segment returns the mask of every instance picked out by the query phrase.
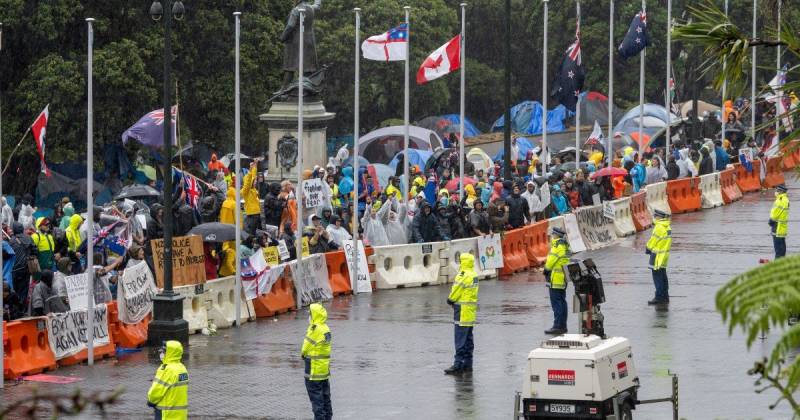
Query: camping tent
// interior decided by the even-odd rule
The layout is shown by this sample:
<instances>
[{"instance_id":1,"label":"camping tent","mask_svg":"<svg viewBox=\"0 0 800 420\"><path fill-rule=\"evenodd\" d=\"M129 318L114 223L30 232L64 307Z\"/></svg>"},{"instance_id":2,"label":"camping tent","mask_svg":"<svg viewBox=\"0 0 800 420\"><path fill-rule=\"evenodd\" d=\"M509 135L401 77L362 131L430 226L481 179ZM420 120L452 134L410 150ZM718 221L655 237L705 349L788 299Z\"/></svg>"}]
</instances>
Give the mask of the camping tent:
<instances>
[{"instance_id":1,"label":"camping tent","mask_svg":"<svg viewBox=\"0 0 800 420\"><path fill-rule=\"evenodd\" d=\"M644 134L651 137L660 129L665 127L669 115L670 120L674 122L680 119L677 116L668 112L663 106L649 103L644 105L644 109L642 121ZM639 106L635 106L627 111L614 128L615 137L619 132L624 136L630 137L632 133L639 131L639 117L640 111Z\"/></svg>"},{"instance_id":2,"label":"camping tent","mask_svg":"<svg viewBox=\"0 0 800 420\"><path fill-rule=\"evenodd\" d=\"M359 138L359 144L360 154L370 162L388 164L396 154L404 149L404 126L390 126L373 131ZM415 149L427 151L433 151L442 147L442 142L440 137L433 131L421 127L413 126L409 126L409 147Z\"/></svg>"},{"instance_id":3,"label":"camping tent","mask_svg":"<svg viewBox=\"0 0 800 420\"><path fill-rule=\"evenodd\" d=\"M581 111L581 121L582 125L596 121L605 128L608 124L608 98L604 95L598 92L585 92L581 94L579 106ZM619 121L622 116L622 110L614 105L613 114L613 118L615 123Z\"/></svg>"},{"instance_id":4,"label":"camping tent","mask_svg":"<svg viewBox=\"0 0 800 420\"><path fill-rule=\"evenodd\" d=\"M720 113L721 109L720 107L706 102L698 100L698 116L702 116L705 112L712 113ZM688 101L681 104L680 109L681 115L687 118L689 113L693 108L693 101Z\"/></svg>"},{"instance_id":5,"label":"camping tent","mask_svg":"<svg viewBox=\"0 0 800 420\"><path fill-rule=\"evenodd\" d=\"M476 171L481 170L486 171L494 165L489 155L485 153L482 149L476 147L469 150L466 157L467 161L472 163Z\"/></svg>"},{"instance_id":6,"label":"camping tent","mask_svg":"<svg viewBox=\"0 0 800 420\"><path fill-rule=\"evenodd\" d=\"M511 111L512 127L512 131L519 133L531 135L542 133L542 121L543 107L539 102L533 101L526 101L512 107ZM547 128L548 132L559 132L565 130L564 120L573 114L562 105L559 106L549 111L547 115ZM491 132L502 131L505 125L504 114L494 122Z\"/></svg>"},{"instance_id":7,"label":"camping tent","mask_svg":"<svg viewBox=\"0 0 800 420\"><path fill-rule=\"evenodd\" d=\"M523 137L516 138L517 142L519 156L523 158L527 155L527 153L535 148L535 143L528 139ZM504 150L500 149L494 157L492 161L502 161L504 158Z\"/></svg>"},{"instance_id":8,"label":"camping tent","mask_svg":"<svg viewBox=\"0 0 800 420\"><path fill-rule=\"evenodd\" d=\"M436 132L440 137L449 136L450 133L454 133L458 136L460 129L460 116L455 114L447 114L449 115L427 117L415 123L417 126L431 130ZM464 135L465 138L473 137L481 134L481 132L474 126L470 120L465 118Z\"/></svg>"},{"instance_id":9,"label":"camping tent","mask_svg":"<svg viewBox=\"0 0 800 420\"><path fill-rule=\"evenodd\" d=\"M408 149L409 163L409 167L412 167L417 164L420 168L424 168L426 163L433 153L428 151L421 150L415 149ZM395 156L388 165L393 169L396 169L403 155L403 151L399 151Z\"/></svg>"}]
</instances>

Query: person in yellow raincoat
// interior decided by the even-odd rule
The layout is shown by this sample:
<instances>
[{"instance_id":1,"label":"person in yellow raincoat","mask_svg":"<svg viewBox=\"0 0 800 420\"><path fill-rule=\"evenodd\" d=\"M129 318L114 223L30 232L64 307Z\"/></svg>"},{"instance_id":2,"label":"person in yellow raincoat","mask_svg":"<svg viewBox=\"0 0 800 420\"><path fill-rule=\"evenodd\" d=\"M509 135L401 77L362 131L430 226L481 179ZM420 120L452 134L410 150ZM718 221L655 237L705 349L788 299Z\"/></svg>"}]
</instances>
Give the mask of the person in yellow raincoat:
<instances>
[{"instance_id":1,"label":"person in yellow raincoat","mask_svg":"<svg viewBox=\"0 0 800 420\"><path fill-rule=\"evenodd\" d=\"M165 349L162 359L162 363L156 372L155 376L147 395L147 404L155 410L155 418L167 420L184 420L188 418L188 388L189 382L188 371L182 362L183 346L179 341L166 341Z\"/></svg>"}]
</instances>

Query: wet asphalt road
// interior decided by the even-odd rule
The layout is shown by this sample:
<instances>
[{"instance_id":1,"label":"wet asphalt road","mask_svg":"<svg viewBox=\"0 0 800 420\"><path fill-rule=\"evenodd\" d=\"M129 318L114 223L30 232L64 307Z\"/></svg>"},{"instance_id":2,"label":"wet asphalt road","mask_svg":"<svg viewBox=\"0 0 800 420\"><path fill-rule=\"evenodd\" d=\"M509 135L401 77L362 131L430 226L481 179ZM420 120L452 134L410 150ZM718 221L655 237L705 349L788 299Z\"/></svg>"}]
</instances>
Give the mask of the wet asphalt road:
<instances>
[{"instance_id":1,"label":"wet asphalt road","mask_svg":"<svg viewBox=\"0 0 800 420\"><path fill-rule=\"evenodd\" d=\"M471 377L455 378L441 374L452 361L452 313L445 301L450 285L376 292L372 295L340 297L327 304L333 336L332 385L334 417L341 419L511 419L514 392L520 389L524 364L529 351L539 345L552 318L542 273L533 272L481 283L479 321L475 331L475 370ZM759 258L772 258L772 245L766 221L774 193L750 194L734 205L673 217L673 248L669 268L671 304L668 310L658 310L645 304L654 293L644 248L649 232L621 240L618 245L578 256L594 258L604 278L607 302L603 307L607 334L630 338L641 383L640 399L668 396L670 389L669 371L679 373L681 417L689 419L788 419L791 415L785 404L771 411L766 407L774 401L776 394L757 395L746 371L771 348L777 334L755 343L749 353L739 332L730 338L713 306L716 289L736 274L757 266ZM311 418L311 413L304 387L299 349L307 323L306 310L244 325L241 329L222 330L214 337L192 336L186 363L190 373L190 417L195 418ZM76 384L87 390L106 390L122 384L127 389L120 403L111 408L112 418L153 418L145 403L147 389L158 362L142 352L122 356L116 361L102 361L93 367L81 366L59 369L55 374L84 378ZM800 252L800 220L797 216L800 184L788 179L792 201L788 247L789 254ZM27 395L33 386L49 391L63 390L65 386L27 383L7 386L2 396L6 402ZM671 419L669 404L641 406L634 413L637 419ZM569 328L575 332L575 316L570 313Z\"/></svg>"}]
</instances>

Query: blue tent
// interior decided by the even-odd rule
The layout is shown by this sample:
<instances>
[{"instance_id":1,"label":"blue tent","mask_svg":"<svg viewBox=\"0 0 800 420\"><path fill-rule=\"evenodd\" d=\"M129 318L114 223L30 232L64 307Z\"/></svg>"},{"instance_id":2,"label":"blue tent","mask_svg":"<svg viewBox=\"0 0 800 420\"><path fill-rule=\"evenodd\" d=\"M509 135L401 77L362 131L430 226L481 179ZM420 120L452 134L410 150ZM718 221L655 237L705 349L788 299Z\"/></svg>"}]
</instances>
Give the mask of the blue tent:
<instances>
[{"instance_id":1,"label":"blue tent","mask_svg":"<svg viewBox=\"0 0 800 420\"><path fill-rule=\"evenodd\" d=\"M408 148L409 163L409 167L413 167L415 165L419 165L423 170L428 160L433 154L433 152ZM404 152L398 152L388 165L393 169L397 169L396 168L399 163L400 156L402 156Z\"/></svg>"},{"instance_id":2,"label":"blue tent","mask_svg":"<svg viewBox=\"0 0 800 420\"><path fill-rule=\"evenodd\" d=\"M533 101L526 101L512 107L511 111L512 125L512 131L519 133L530 135L542 134L542 122L543 107L539 102ZM563 105L560 105L549 111L547 115L547 128L548 132L560 132L565 130L564 120L572 116L572 112L568 111ZM503 114L492 126L492 132L503 131L505 122Z\"/></svg>"},{"instance_id":3,"label":"blue tent","mask_svg":"<svg viewBox=\"0 0 800 420\"><path fill-rule=\"evenodd\" d=\"M676 122L679 118L672 113L668 113L664 106L650 103L645 103L643 111L643 131L648 137L653 135L666 126L668 115L671 122ZM640 110L638 105L629 109L619 121L614 128L614 133L622 133L628 135L634 133L638 133L639 125L639 118Z\"/></svg>"},{"instance_id":4,"label":"blue tent","mask_svg":"<svg viewBox=\"0 0 800 420\"><path fill-rule=\"evenodd\" d=\"M519 151L519 155L523 157L527 155L528 151L532 150L536 147L528 138L519 137L517 140L517 144ZM502 147L493 158L493 161L497 162L498 161L502 161L504 157L504 151Z\"/></svg>"},{"instance_id":5,"label":"blue tent","mask_svg":"<svg viewBox=\"0 0 800 420\"><path fill-rule=\"evenodd\" d=\"M481 133L468 118L465 117L464 132L464 137L467 138L477 136L481 134ZM454 124L460 124L460 115L456 114L450 114L440 117L447 120Z\"/></svg>"}]
</instances>

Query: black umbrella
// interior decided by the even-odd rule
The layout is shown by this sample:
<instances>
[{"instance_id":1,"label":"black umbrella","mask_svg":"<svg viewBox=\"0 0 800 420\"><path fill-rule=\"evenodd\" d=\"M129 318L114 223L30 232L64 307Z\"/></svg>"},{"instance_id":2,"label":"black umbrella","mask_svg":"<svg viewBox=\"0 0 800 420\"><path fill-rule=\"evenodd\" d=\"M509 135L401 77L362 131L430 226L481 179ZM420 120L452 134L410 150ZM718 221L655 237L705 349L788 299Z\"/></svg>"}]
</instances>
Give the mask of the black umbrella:
<instances>
[{"instance_id":1,"label":"black umbrella","mask_svg":"<svg viewBox=\"0 0 800 420\"><path fill-rule=\"evenodd\" d=\"M220 243L235 240L235 225L216 222L211 222L198 225L193 228L189 231L189 235L197 235L201 236L204 242L209 242ZM246 240L250 235L243 231L241 231L241 239Z\"/></svg>"},{"instance_id":2,"label":"black umbrella","mask_svg":"<svg viewBox=\"0 0 800 420\"><path fill-rule=\"evenodd\" d=\"M159 191L147 185L141 184L135 184L124 187L116 197L116 199L120 199L142 197L156 197L162 195Z\"/></svg>"}]
</instances>

